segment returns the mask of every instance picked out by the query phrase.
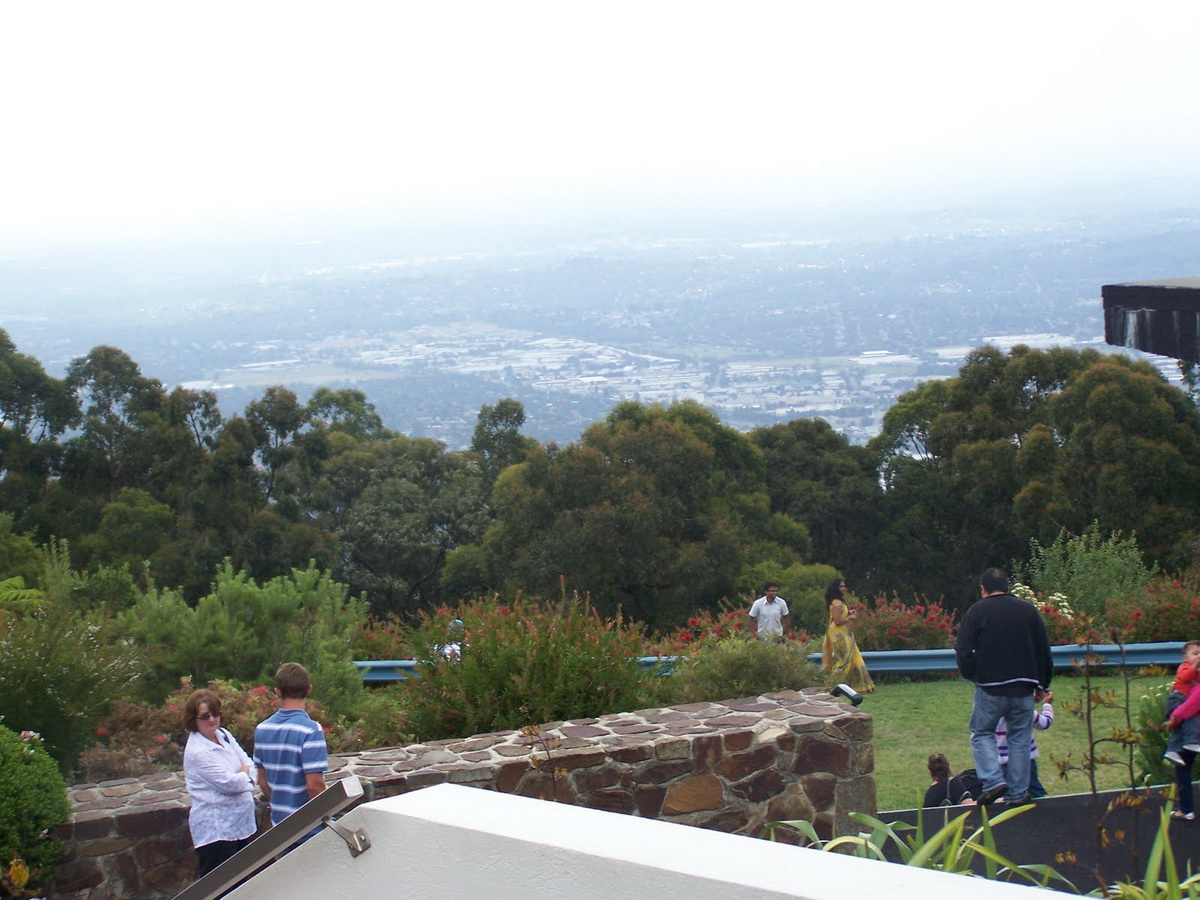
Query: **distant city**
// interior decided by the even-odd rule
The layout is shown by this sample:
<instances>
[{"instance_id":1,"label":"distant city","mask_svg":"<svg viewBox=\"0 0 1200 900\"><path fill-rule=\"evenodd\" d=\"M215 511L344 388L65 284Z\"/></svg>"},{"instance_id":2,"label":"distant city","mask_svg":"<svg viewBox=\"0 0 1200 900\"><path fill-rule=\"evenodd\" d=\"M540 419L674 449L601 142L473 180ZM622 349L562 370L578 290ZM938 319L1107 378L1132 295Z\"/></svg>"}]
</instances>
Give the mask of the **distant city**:
<instances>
[{"instance_id":1,"label":"distant city","mask_svg":"<svg viewBox=\"0 0 1200 900\"><path fill-rule=\"evenodd\" d=\"M980 345L1091 348L1120 353L1104 344L1099 288L1106 283L1195 275L1200 209L1078 216L969 212L931 214L899 223L864 220L825 226L814 222L762 221L642 225L630 231L528 229L521 242L509 233L489 246L477 234L438 254L398 232L243 240L237 244L0 256L0 321L22 352L34 355L54 374L98 343L116 345L163 383L216 391L226 414L236 412L270 385L283 384L304 397L317 385L358 387L375 404L388 426L407 435L433 437L455 449L468 445L479 406L509 395L525 404L528 434L541 440L571 441L623 399L662 403L694 398L740 430L817 415L858 444L877 434L888 407L920 381L953 376L970 350ZM1179 380L1174 360L1149 357L1172 380Z\"/></svg>"}]
</instances>

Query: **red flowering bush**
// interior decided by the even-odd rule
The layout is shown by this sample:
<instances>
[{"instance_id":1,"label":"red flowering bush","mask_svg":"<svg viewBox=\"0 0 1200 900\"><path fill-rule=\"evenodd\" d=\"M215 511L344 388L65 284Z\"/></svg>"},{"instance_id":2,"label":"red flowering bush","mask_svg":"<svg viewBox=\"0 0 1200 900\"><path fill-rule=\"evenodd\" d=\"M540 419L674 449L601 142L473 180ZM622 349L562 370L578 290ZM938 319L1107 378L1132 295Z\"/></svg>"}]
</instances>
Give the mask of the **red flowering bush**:
<instances>
[{"instance_id":1,"label":"red flowering bush","mask_svg":"<svg viewBox=\"0 0 1200 900\"><path fill-rule=\"evenodd\" d=\"M755 622L746 614L750 604L748 600L744 606L734 607L727 605L719 611L704 610L689 618L686 625L680 627L673 632L660 636L647 644L644 654L650 656L672 656L693 655L702 642L737 636L755 637L756 633ZM803 646L810 642L810 636L804 632L790 632L787 637L787 642Z\"/></svg>"},{"instance_id":2,"label":"red flowering bush","mask_svg":"<svg viewBox=\"0 0 1200 900\"><path fill-rule=\"evenodd\" d=\"M90 782L143 775L157 770L180 770L188 733L182 718L187 697L196 687L185 677L179 687L161 704L120 702L96 730L97 744L80 756L80 776ZM310 716L324 727L329 752L351 752L371 746L407 743L406 718L394 692L368 693L353 718L329 720L321 702L310 698L306 706ZM272 687L264 684L245 684L215 680L207 686L221 698L221 726L229 730L248 753L252 753L255 726L278 710L279 703Z\"/></svg>"},{"instance_id":3,"label":"red flowering bush","mask_svg":"<svg viewBox=\"0 0 1200 900\"><path fill-rule=\"evenodd\" d=\"M1149 642L1200 639L1200 580L1195 576L1173 578L1156 574L1139 595L1129 598L1114 598L1108 602L1105 618L1110 625L1119 629L1119 633L1126 642Z\"/></svg>"},{"instance_id":4,"label":"red flowering bush","mask_svg":"<svg viewBox=\"0 0 1200 900\"><path fill-rule=\"evenodd\" d=\"M860 650L900 650L946 648L953 646L956 627L953 616L938 603L915 597L913 603L905 603L895 593L890 597L880 594L870 607L851 605L858 613L851 626Z\"/></svg>"},{"instance_id":5,"label":"red flowering bush","mask_svg":"<svg viewBox=\"0 0 1200 900\"><path fill-rule=\"evenodd\" d=\"M358 626L351 638L351 652L355 660L400 660L413 658L404 645L404 626L394 614L382 620L372 616Z\"/></svg>"},{"instance_id":6,"label":"red flowering bush","mask_svg":"<svg viewBox=\"0 0 1200 900\"><path fill-rule=\"evenodd\" d=\"M1058 605L1040 601L1035 601L1040 611L1047 630L1050 645L1066 645L1078 643L1084 636L1084 628L1080 620L1063 611Z\"/></svg>"}]
</instances>

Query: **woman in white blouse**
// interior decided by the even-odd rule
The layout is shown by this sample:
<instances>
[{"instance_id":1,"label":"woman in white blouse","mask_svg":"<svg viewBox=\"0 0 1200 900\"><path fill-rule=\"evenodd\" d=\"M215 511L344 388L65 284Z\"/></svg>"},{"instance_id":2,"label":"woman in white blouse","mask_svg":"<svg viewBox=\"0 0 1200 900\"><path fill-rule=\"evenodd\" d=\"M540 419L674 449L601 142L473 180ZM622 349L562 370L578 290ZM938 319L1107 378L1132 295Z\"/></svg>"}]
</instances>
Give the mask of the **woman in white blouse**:
<instances>
[{"instance_id":1,"label":"woman in white blouse","mask_svg":"<svg viewBox=\"0 0 1200 900\"><path fill-rule=\"evenodd\" d=\"M183 759L185 781L192 803L189 819L189 828L199 860L199 877L207 874L250 842L256 831L254 794L256 771L252 761L228 730L220 726L220 699L212 691L201 689L193 692L187 699L184 712L185 727L190 731Z\"/></svg>"}]
</instances>

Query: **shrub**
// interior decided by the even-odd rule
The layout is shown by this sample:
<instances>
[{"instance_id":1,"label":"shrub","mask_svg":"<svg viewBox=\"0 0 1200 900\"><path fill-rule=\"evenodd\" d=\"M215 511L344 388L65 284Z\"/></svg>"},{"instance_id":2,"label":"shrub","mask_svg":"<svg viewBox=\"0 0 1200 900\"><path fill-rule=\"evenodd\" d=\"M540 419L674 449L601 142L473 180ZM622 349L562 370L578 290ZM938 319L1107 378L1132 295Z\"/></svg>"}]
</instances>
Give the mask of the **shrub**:
<instances>
[{"instance_id":1,"label":"shrub","mask_svg":"<svg viewBox=\"0 0 1200 900\"><path fill-rule=\"evenodd\" d=\"M98 742L80 756L80 772L89 782L144 775L154 771L180 769L188 733L181 717L186 699L195 687L186 677L162 704L120 701L95 731ZM385 690L364 693L356 709L349 716L331 718L321 702L311 697L306 705L310 716L324 727L329 752L354 752L369 747L396 745L411 742L399 684ZM215 680L208 685L222 700L222 727L227 728L249 754L253 752L255 726L278 710L278 701L271 686Z\"/></svg>"},{"instance_id":2,"label":"shrub","mask_svg":"<svg viewBox=\"0 0 1200 900\"><path fill-rule=\"evenodd\" d=\"M1171 680L1164 675L1164 681L1156 687L1150 689L1138 699L1134 712L1134 723L1140 737L1135 752L1135 759L1143 776L1149 778L1149 783L1156 784L1173 783L1173 766L1161 758L1166 749L1169 733L1164 724L1167 718L1166 701L1171 685Z\"/></svg>"},{"instance_id":3,"label":"shrub","mask_svg":"<svg viewBox=\"0 0 1200 900\"><path fill-rule=\"evenodd\" d=\"M1118 625L1125 640L1129 642L1145 642L1195 639L1200 633L1200 580L1193 576L1177 579L1156 575L1137 595L1114 598L1109 602L1105 620L1114 625Z\"/></svg>"},{"instance_id":4,"label":"shrub","mask_svg":"<svg viewBox=\"0 0 1200 900\"><path fill-rule=\"evenodd\" d=\"M718 612L704 610L689 618L685 625L648 643L646 647L646 655L657 656L676 656L693 654L701 643L730 636L754 637L756 633L755 622L747 616L751 600L743 597L741 603L735 606L726 601L722 602L722 609ZM803 647L812 641L806 632L792 630L787 637L787 641Z\"/></svg>"},{"instance_id":5,"label":"shrub","mask_svg":"<svg viewBox=\"0 0 1200 900\"><path fill-rule=\"evenodd\" d=\"M41 733L47 750L58 762L64 773L70 772L80 752L93 741L96 724L110 710L116 699L127 694L140 669L133 649L105 637L107 622L99 612L84 615L63 602L52 602L38 611L22 614L0 611L0 696L7 722L13 728Z\"/></svg>"},{"instance_id":6,"label":"shrub","mask_svg":"<svg viewBox=\"0 0 1200 900\"><path fill-rule=\"evenodd\" d=\"M661 702L667 704L748 697L788 689L796 690L824 684L824 674L806 659L808 648L795 643L770 641L735 636L709 639L702 642L695 653L679 661L672 676L661 680Z\"/></svg>"},{"instance_id":7,"label":"shrub","mask_svg":"<svg viewBox=\"0 0 1200 900\"><path fill-rule=\"evenodd\" d=\"M1034 604L1040 611L1051 645L1065 645L1082 643L1089 638L1086 633L1094 624L1089 616L1078 617L1066 596L1058 592L1048 594L1035 592L1026 585L1014 581L1011 586L1011 593ZM1098 638L1094 633L1089 639L1095 643Z\"/></svg>"},{"instance_id":8,"label":"shrub","mask_svg":"<svg viewBox=\"0 0 1200 900\"><path fill-rule=\"evenodd\" d=\"M1115 531L1103 538L1097 525L1092 525L1082 535L1068 536L1064 529L1049 547L1042 547L1036 539L1030 540L1030 559L1024 565L1014 564L1014 577L1041 594L1060 592L1071 598L1075 610L1103 618L1111 598L1130 600L1137 598L1155 573L1155 567L1146 565L1134 537Z\"/></svg>"},{"instance_id":9,"label":"shrub","mask_svg":"<svg viewBox=\"0 0 1200 900\"><path fill-rule=\"evenodd\" d=\"M52 868L64 855L62 844L49 833L67 819L70 813L65 783L52 758L47 752L39 735L29 730L19 734L0 723L0 862L7 874L0 878L0 893L20 896L23 889L30 889L49 877ZM22 866L28 869L28 881L24 884L14 884L14 876L23 871ZM22 865L9 865L15 861Z\"/></svg>"},{"instance_id":10,"label":"shrub","mask_svg":"<svg viewBox=\"0 0 1200 900\"><path fill-rule=\"evenodd\" d=\"M354 660L396 660L412 658L404 644L405 629L403 623L393 614L382 620L374 616L370 616L358 626L351 639L351 652Z\"/></svg>"},{"instance_id":11,"label":"shrub","mask_svg":"<svg viewBox=\"0 0 1200 900\"><path fill-rule=\"evenodd\" d=\"M118 618L123 629L148 658L148 700L157 700L175 687L183 676L200 685L216 679L261 683L270 681L280 663L291 660L302 662L311 672L315 695L334 714L344 714L354 707L363 690L361 677L353 665L353 638L366 619L366 602L349 596L348 589L311 565L259 585L226 562L218 573L212 592L191 607L178 592L151 590Z\"/></svg>"},{"instance_id":12,"label":"shrub","mask_svg":"<svg viewBox=\"0 0 1200 900\"><path fill-rule=\"evenodd\" d=\"M924 600L918 597L910 604L903 602L896 593L891 596L879 595L870 608L858 607L858 614L851 626L860 650L932 649L953 647L955 627L953 616L938 603Z\"/></svg>"},{"instance_id":13,"label":"shrub","mask_svg":"<svg viewBox=\"0 0 1200 900\"><path fill-rule=\"evenodd\" d=\"M497 598L481 599L423 614L418 624L409 629L405 641L417 659L420 677L409 680L405 686L410 728L422 739L446 738L639 708L647 694L638 661L645 640L640 629L618 617L604 620L578 595L543 604L518 595L511 603ZM466 624L459 660L449 661L442 654L450 625L456 617Z\"/></svg>"}]
</instances>

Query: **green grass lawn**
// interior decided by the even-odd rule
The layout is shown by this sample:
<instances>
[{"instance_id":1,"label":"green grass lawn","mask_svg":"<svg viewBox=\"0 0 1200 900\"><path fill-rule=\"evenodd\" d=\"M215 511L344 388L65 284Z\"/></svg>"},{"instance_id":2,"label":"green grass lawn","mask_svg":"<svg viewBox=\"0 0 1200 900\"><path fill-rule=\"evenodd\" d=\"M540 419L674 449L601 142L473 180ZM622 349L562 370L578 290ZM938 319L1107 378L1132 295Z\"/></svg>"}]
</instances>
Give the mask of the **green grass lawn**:
<instances>
[{"instance_id":1,"label":"green grass lawn","mask_svg":"<svg viewBox=\"0 0 1200 900\"><path fill-rule=\"evenodd\" d=\"M927 756L940 751L946 755L954 772L973 766L967 729L974 687L961 679L933 681L879 684L876 692L866 696L860 709L872 715L874 726L875 773L879 811L918 807L929 784ZM1062 779L1055 761L1070 758L1078 765L1088 745L1083 717L1067 712L1064 703L1079 704L1084 680L1077 677L1057 677L1053 683L1055 719L1051 729L1036 732L1040 779L1051 795L1085 792L1090 789L1084 772L1072 772ZM1101 708L1094 713L1096 736L1108 735L1114 726L1125 724L1122 711ZM1099 788L1128 787L1125 769L1106 765L1096 773ZM1123 681L1114 675L1097 679L1102 689L1124 692ZM1134 681L1132 694L1135 705L1144 685L1161 683L1164 679L1160 676Z\"/></svg>"}]
</instances>

